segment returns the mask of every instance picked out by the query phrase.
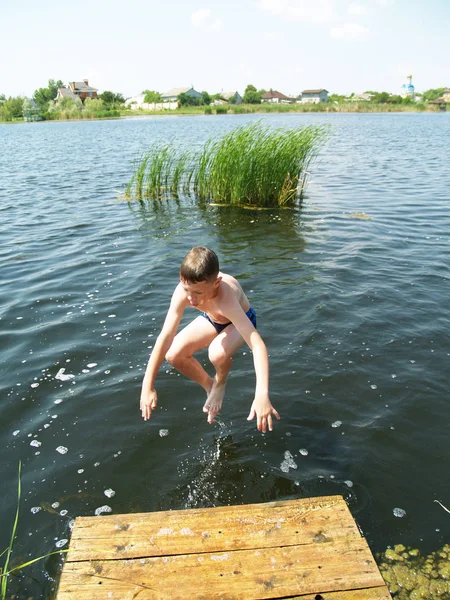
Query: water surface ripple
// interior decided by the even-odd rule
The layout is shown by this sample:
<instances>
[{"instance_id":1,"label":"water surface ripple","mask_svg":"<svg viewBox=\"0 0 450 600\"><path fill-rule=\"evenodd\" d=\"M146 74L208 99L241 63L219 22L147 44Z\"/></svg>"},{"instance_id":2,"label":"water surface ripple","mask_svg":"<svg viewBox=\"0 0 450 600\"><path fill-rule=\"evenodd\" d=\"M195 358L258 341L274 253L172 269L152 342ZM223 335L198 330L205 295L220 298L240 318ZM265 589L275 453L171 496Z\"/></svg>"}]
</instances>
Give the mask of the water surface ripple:
<instances>
[{"instance_id":1,"label":"water surface ripple","mask_svg":"<svg viewBox=\"0 0 450 600\"><path fill-rule=\"evenodd\" d=\"M23 462L21 514L13 558L18 563L55 549L58 541L69 538L71 521L106 504L116 513L255 502L327 494L344 494L374 552L398 542L419 546L425 553L449 541L449 518L434 499L450 506L449 459L449 266L450 114L267 115L267 123L294 128L307 123L329 123L332 135L311 174L311 183L302 209L260 211L197 205L190 201L131 207L118 198L131 176L134 161L154 140L193 147L256 116L162 117L99 122L47 123L0 126L1 289L0 294L2 465L1 539L8 540L14 517L18 460ZM221 417L209 427L202 412L203 392L164 364L158 379L160 408L149 423L142 422L138 408L140 385L148 355L163 321L182 257L192 245L206 244L217 250L223 267L240 279L258 314L258 325L270 351L272 401L283 417L272 434L262 435L246 419L255 389L252 359L247 347L237 353ZM60 558L54 557L29 568L9 585L16 598L50 597ZM393 508L406 510L405 518L394 517Z\"/></svg>"}]
</instances>

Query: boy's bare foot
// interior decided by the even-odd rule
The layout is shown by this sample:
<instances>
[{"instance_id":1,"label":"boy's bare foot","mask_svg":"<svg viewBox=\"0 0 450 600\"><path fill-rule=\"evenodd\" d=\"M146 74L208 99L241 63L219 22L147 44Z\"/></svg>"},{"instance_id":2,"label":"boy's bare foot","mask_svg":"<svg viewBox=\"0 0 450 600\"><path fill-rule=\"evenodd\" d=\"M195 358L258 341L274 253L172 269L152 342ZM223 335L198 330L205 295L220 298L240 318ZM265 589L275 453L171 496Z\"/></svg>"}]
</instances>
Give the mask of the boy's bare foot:
<instances>
[{"instance_id":1,"label":"boy's bare foot","mask_svg":"<svg viewBox=\"0 0 450 600\"><path fill-rule=\"evenodd\" d=\"M226 385L226 381L219 383L215 379L210 392L203 408L203 412L208 413L208 423L212 423L214 420L216 415L220 412L222 405L225 392Z\"/></svg>"}]
</instances>

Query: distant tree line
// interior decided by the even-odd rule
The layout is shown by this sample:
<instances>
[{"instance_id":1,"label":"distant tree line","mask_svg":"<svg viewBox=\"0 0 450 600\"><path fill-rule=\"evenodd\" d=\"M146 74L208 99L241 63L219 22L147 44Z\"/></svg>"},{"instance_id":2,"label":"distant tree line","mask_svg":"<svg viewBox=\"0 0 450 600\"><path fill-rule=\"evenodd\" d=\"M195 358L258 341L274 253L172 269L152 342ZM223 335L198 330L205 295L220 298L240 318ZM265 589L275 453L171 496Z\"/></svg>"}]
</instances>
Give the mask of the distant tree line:
<instances>
[{"instance_id":1,"label":"distant tree line","mask_svg":"<svg viewBox=\"0 0 450 600\"><path fill-rule=\"evenodd\" d=\"M117 111L121 109L125 101L122 94L106 90L95 99L88 98L83 104L79 98L64 98L56 102L58 88L63 87L64 83L60 80L49 79L46 87L41 87L34 91L32 99L40 110L44 118L58 118L58 114L64 112L65 117L80 115L84 112L90 114L101 113L105 117L109 111ZM23 118L24 103L29 107L30 99L23 96L11 97L7 98L5 94L0 94L0 121L13 121ZM415 101L409 97L404 98L399 95L392 95L385 91L379 92L370 90L364 93L371 95L369 102L373 104L411 104ZM200 98L194 98L187 94L179 94L178 99L180 106L208 106L216 100L224 100L219 93L212 95L203 90ZM245 89L242 101L246 104L260 104L266 90L262 89L258 90L250 83ZM416 93L416 100L426 103L441 97L446 88L440 87L425 91L421 94ZM157 103L162 102L162 96L159 92L152 90L143 90L145 103ZM349 96L334 94L329 95L329 102L346 103L356 98L354 93ZM228 100L229 105L235 103L236 99L233 97Z\"/></svg>"},{"instance_id":2,"label":"distant tree line","mask_svg":"<svg viewBox=\"0 0 450 600\"><path fill-rule=\"evenodd\" d=\"M125 101L122 94L105 91L95 99L87 98L83 106L82 101L78 98L73 99L69 97L63 98L58 102L56 102L57 94L59 88L65 86L61 80L49 79L47 87L41 87L34 91L32 98L40 111L43 118L54 118L58 112L65 111L71 111L74 116L76 112L81 113L87 108L92 112L106 112L116 110L122 106ZM23 118L24 107L30 107L30 98L23 96L12 97L6 98L5 94L0 94L0 121L11 121Z\"/></svg>"}]
</instances>

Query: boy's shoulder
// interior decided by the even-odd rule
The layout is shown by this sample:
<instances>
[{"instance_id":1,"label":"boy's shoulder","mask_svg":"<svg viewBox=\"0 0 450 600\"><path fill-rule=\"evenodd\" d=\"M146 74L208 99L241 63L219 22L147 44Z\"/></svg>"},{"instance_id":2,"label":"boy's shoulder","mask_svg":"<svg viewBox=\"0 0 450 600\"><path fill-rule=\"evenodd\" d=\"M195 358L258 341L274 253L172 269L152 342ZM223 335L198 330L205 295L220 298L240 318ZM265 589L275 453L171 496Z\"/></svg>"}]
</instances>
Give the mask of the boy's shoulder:
<instances>
[{"instance_id":1,"label":"boy's shoulder","mask_svg":"<svg viewBox=\"0 0 450 600\"><path fill-rule=\"evenodd\" d=\"M242 288L237 279L231 275L221 272L218 275L222 278L220 283L220 287L223 295L228 297L233 296L238 296L240 297L243 292Z\"/></svg>"},{"instance_id":2,"label":"boy's shoulder","mask_svg":"<svg viewBox=\"0 0 450 600\"><path fill-rule=\"evenodd\" d=\"M221 277L221 283L223 283L225 287L226 286L235 287L239 287L240 289L240 285L236 278L231 275L227 273L221 272L219 272L219 276Z\"/></svg>"}]
</instances>

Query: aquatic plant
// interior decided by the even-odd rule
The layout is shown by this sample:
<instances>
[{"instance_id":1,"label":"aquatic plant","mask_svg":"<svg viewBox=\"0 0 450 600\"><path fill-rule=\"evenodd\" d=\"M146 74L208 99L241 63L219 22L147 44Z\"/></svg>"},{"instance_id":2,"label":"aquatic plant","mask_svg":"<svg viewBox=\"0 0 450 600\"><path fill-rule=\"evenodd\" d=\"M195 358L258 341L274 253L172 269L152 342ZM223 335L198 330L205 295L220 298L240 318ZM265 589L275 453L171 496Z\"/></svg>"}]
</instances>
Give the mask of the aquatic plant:
<instances>
[{"instance_id":1,"label":"aquatic plant","mask_svg":"<svg viewBox=\"0 0 450 600\"><path fill-rule=\"evenodd\" d=\"M17 504L16 512L11 534L11 538L8 547L1 553L0 557L6 554L6 556L3 568L0 568L0 576L1 580L0 589L0 600L6 600L8 577L11 573L18 571L38 561L53 555L67 552L69 550L58 550L28 561L12 568L9 568L9 564L19 519L19 510L21 495L21 461L19 461L18 472L18 481Z\"/></svg>"},{"instance_id":2,"label":"aquatic plant","mask_svg":"<svg viewBox=\"0 0 450 600\"><path fill-rule=\"evenodd\" d=\"M235 129L218 139L209 139L201 150L196 152L189 150L180 151L169 145L162 147L155 146L142 156L128 185L125 196L129 199L159 199L182 194L194 197L202 202L209 201L229 204L259 206L289 206L302 199L309 173L309 168L327 135L328 128L324 126L308 126L295 129L274 129L259 121Z\"/></svg>"},{"instance_id":3,"label":"aquatic plant","mask_svg":"<svg viewBox=\"0 0 450 600\"><path fill-rule=\"evenodd\" d=\"M410 600L446 598L450 598L450 545L446 545L441 549L426 556L422 556L419 550L408 548L400 544L385 551L378 559L380 571L395 600Z\"/></svg>"}]
</instances>

